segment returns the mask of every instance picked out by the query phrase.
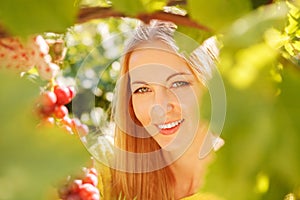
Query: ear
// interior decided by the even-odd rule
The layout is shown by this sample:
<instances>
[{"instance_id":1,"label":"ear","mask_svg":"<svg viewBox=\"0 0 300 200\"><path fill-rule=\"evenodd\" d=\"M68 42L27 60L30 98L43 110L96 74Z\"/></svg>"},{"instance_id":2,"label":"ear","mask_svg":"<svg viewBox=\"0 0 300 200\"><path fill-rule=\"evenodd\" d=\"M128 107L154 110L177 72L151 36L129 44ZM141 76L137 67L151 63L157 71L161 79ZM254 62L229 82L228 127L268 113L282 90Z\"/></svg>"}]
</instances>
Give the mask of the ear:
<instances>
[{"instance_id":1,"label":"ear","mask_svg":"<svg viewBox=\"0 0 300 200\"><path fill-rule=\"evenodd\" d=\"M221 137L213 135L211 132L208 132L206 136L199 152L199 159L202 159L206 157L212 150L216 151L220 149L225 143L223 139Z\"/></svg>"}]
</instances>

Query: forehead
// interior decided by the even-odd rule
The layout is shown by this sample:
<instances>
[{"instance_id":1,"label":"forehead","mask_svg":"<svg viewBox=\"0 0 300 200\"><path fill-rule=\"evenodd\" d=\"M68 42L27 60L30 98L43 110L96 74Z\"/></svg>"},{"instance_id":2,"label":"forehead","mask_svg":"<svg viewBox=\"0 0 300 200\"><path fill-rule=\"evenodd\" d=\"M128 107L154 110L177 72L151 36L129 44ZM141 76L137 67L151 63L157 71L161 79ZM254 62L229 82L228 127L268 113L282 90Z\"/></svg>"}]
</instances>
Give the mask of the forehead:
<instances>
[{"instance_id":1,"label":"forehead","mask_svg":"<svg viewBox=\"0 0 300 200\"><path fill-rule=\"evenodd\" d=\"M133 51L129 59L129 64L128 68L131 79L137 79L150 78L152 77L157 79L159 78L163 78L172 74L181 72L186 73L192 73L186 61L165 44L161 42L155 42L139 46L139 48Z\"/></svg>"}]
</instances>

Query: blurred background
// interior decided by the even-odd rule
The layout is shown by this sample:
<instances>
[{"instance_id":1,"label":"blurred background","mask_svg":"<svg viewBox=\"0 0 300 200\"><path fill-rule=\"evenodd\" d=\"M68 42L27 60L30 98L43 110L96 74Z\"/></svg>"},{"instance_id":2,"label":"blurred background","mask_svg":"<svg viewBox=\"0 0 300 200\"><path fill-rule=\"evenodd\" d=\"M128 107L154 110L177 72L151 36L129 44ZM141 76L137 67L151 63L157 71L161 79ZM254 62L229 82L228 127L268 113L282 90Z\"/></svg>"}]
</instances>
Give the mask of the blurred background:
<instances>
[{"instance_id":1,"label":"blurred background","mask_svg":"<svg viewBox=\"0 0 300 200\"><path fill-rule=\"evenodd\" d=\"M221 136L225 141L225 146L217 152L216 157L207 174L203 191L207 191L229 200L293 200L300 199L300 37L300 1L244 0L101 0L48 0L44 1L34 0L0 1L0 166L0 199L56 199L54 186L66 176L89 164L89 154L85 149L79 138L69 134L61 127L53 125L39 126L41 119L34 114L36 100L53 82L76 87L77 95L67 106L70 117L75 117L88 126L91 140L105 134L109 134L109 120L114 88L120 67L119 59L126 41L140 20L146 22L152 19L162 19L172 21L178 25L178 31L199 45L210 36L217 35L222 46L218 68L223 78L227 99L227 110L225 123ZM36 68L27 68L20 74L20 70L12 69L5 58L5 51L19 51L17 46L11 47L7 38L19 37L21 42L38 33L47 41L52 62L59 66L59 70L47 77ZM180 48L187 48L184 43L177 37ZM16 59L22 68L24 60ZM188 48L196 48L197 44Z\"/></svg>"}]
</instances>

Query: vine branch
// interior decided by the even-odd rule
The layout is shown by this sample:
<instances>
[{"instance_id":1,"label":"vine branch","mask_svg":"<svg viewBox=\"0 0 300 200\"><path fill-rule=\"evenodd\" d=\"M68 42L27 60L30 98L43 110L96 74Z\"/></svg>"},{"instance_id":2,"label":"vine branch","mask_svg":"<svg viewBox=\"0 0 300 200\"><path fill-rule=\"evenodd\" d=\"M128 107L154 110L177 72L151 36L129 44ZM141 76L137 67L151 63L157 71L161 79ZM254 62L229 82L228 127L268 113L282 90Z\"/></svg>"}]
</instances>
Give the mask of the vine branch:
<instances>
[{"instance_id":1,"label":"vine branch","mask_svg":"<svg viewBox=\"0 0 300 200\"><path fill-rule=\"evenodd\" d=\"M168 21L172 22L178 25L182 25L202 30L210 32L211 30L207 27L198 23L191 19L190 19L188 15L184 16L171 13L167 13L162 11L158 11L151 13L143 13L139 14L136 16L128 16L123 13L116 11L110 7L107 8L103 7L87 7L85 8L81 8L79 11L77 16L76 23L82 23L95 19L100 19L112 17L118 18L125 17L133 17L138 19L146 23L148 23L151 19L155 19L159 20ZM0 38L12 36L5 30L6 29L0 25Z\"/></svg>"},{"instance_id":2,"label":"vine branch","mask_svg":"<svg viewBox=\"0 0 300 200\"><path fill-rule=\"evenodd\" d=\"M144 22L147 23L152 19L162 20L165 21L169 21L179 25L182 25L198 29L207 31L211 31L209 28L203 25L199 24L191 19L190 19L188 15L185 16L168 13L161 11L155 11L157 12L149 13L143 13L132 17L139 19ZM112 17L131 17L116 11L111 8L95 7L88 7L86 8L81 8L78 15L77 22L78 23L83 23L92 19L98 19Z\"/></svg>"},{"instance_id":3,"label":"vine branch","mask_svg":"<svg viewBox=\"0 0 300 200\"><path fill-rule=\"evenodd\" d=\"M98 19L112 17L126 17L125 15L119 12L115 11L109 7L110 8L100 7L87 7L85 8L81 8L79 11L77 18L77 23L83 23L93 19Z\"/></svg>"},{"instance_id":4,"label":"vine branch","mask_svg":"<svg viewBox=\"0 0 300 200\"><path fill-rule=\"evenodd\" d=\"M2 27L0 23L0 38L8 37L9 35L7 31L6 32L3 26Z\"/></svg>"}]
</instances>

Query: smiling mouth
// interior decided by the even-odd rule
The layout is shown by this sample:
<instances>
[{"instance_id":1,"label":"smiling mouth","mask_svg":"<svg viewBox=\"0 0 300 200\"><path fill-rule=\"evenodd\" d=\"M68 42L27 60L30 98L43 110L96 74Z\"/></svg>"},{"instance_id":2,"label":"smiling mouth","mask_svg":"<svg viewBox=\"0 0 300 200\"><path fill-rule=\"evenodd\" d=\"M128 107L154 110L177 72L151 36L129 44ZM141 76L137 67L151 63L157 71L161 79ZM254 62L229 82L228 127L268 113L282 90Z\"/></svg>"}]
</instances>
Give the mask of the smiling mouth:
<instances>
[{"instance_id":1,"label":"smiling mouth","mask_svg":"<svg viewBox=\"0 0 300 200\"><path fill-rule=\"evenodd\" d=\"M176 132L179 128L181 124L184 120L185 119L181 119L181 120L174 121L169 123L164 124L160 124L156 126L159 128L160 132L161 133L165 135L170 135Z\"/></svg>"}]
</instances>

